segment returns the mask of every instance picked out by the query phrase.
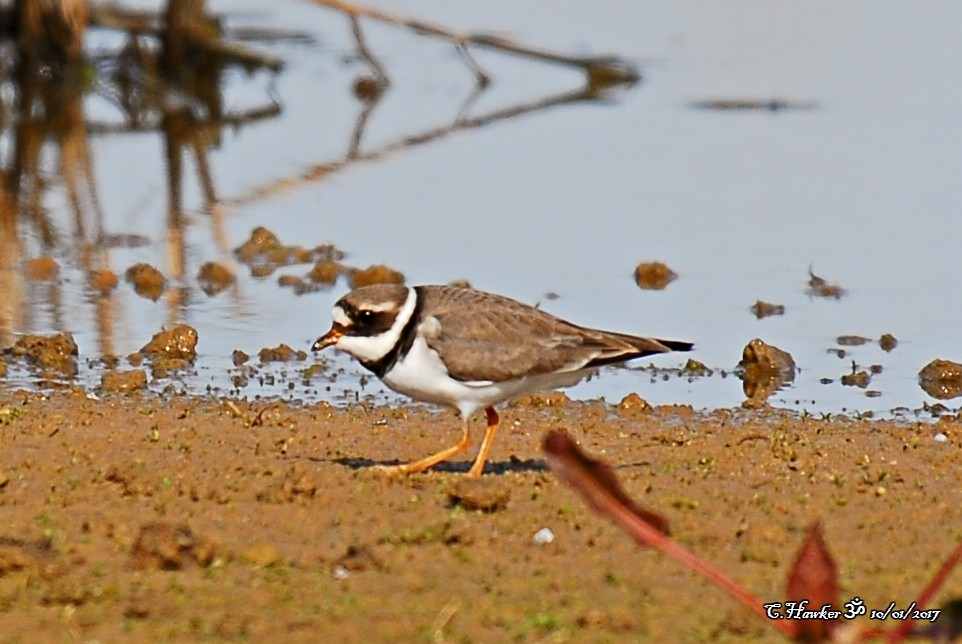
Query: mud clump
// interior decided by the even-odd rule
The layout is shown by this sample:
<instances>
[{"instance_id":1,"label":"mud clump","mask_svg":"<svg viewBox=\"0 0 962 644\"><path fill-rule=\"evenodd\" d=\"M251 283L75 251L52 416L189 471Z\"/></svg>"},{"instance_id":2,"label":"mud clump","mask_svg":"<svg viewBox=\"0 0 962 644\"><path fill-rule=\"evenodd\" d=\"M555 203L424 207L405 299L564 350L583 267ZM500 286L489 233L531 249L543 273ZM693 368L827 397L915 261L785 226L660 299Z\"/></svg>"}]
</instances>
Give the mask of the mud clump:
<instances>
[{"instance_id":1,"label":"mud clump","mask_svg":"<svg viewBox=\"0 0 962 644\"><path fill-rule=\"evenodd\" d=\"M682 369L683 372L691 376L708 376L712 375L712 370L703 363L693 359L688 359Z\"/></svg>"},{"instance_id":2,"label":"mud clump","mask_svg":"<svg viewBox=\"0 0 962 644\"><path fill-rule=\"evenodd\" d=\"M506 508L511 497L511 486L502 481L501 477L468 479L463 477L458 480L453 489L448 495L448 500L451 507L459 507L466 510L487 513L494 513Z\"/></svg>"},{"instance_id":3,"label":"mud clump","mask_svg":"<svg viewBox=\"0 0 962 644\"><path fill-rule=\"evenodd\" d=\"M52 281L56 280L59 274L60 266L54 259L48 256L42 256L25 261L24 267L24 273L29 280L36 281Z\"/></svg>"},{"instance_id":4,"label":"mud clump","mask_svg":"<svg viewBox=\"0 0 962 644\"><path fill-rule=\"evenodd\" d=\"M383 265L376 265L363 269L355 269L350 272L349 280L352 290L366 286L380 284L405 284L405 278L403 274L395 270Z\"/></svg>"},{"instance_id":5,"label":"mud clump","mask_svg":"<svg viewBox=\"0 0 962 644\"><path fill-rule=\"evenodd\" d=\"M143 525L131 550L131 566L136 570L162 570L166 571L181 570L193 566L206 567L215 559L215 550L211 542L194 534L187 525L161 522L154 522Z\"/></svg>"},{"instance_id":6,"label":"mud clump","mask_svg":"<svg viewBox=\"0 0 962 644\"><path fill-rule=\"evenodd\" d=\"M241 350L235 349L232 353L232 361L235 366L240 366L244 364L248 361L250 356Z\"/></svg>"},{"instance_id":7,"label":"mud clump","mask_svg":"<svg viewBox=\"0 0 962 644\"><path fill-rule=\"evenodd\" d=\"M2 378L6 376L7 370L7 366L5 362L0 361L0 378Z\"/></svg>"},{"instance_id":8,"label":"mud clump","mask_svg":"<svg viewBox=\"0 0 962 644\"><path fill-rule=\"evenodd\" d=\"M126 393L145 389L147 385L147 379L146 372L141 369L134 369L125 371L109 371L104 373L102 377L100 388L101 392L122 393Z\"/></svg>"},{"instance_id":9,"label":"mud clump","mask_svg":"<svg viewBox=\"0 0 962 644\"><path fill-rule=\"evenodd\" d=\"M115 272L109 270L99 270L89 272L87 276L87 282L90 288L103 294L107 294L115 289L119 281Z\"/></svg>"},{"instance_id":10,"label":"mud clump","mask_svg":"<svg viewBox=\"0 0 962 644\"><path fill-rule=\"evenodd\" d=\"M758 300L750 308L750 310L757 319L762 319L766 317L783 315L785 311L784 305L770 303Z\"/></svg>"},{"instance_id":11,"label":"mud clump","mask_svg":"<svg viewBox=\"0 0 962 644\"><path fill-rule=\"evenodd\" d=\"M824 298L839 299L847 293L845 289L836 284L831 284L823 278L815 275L809 267L809 275L808 288L805 292L810 296Z\"/></svg>"},{"instance_id":12,"label":"mud clump","mask_svg":"<svg viewBox=\"0 0 962 644\"><path fill-rule=\"evenodd\" d=\"M924 367L919 373L919 382L921 387L928 395L941 400L955 398L962 395L962 364L942 359L936 359Z\"/></svg>"},{"instance_id":13,"label":"mud clump","mask_svg":"<svg viewBox=\"0 0 962 644\"><path fill-rule=\"evenodd\" d=\"M870 342L871 340L865 337L854 335L845 335L837 337L836 342L842 346L861 346Z\"/></svg>"},{"instance_id":14,"label":"mud clump","mask_svg":"<svg viewBox=\"0 0 962 644\"><path fill-rule=\"evenodd\" d=\"M50 369L71 376L77 373L77 362L78 348L70 333L64 332L49 336L31 335L20 337L10 351L15 358L24 358L29 364L42 369Z\"/></svg>"},{"instance_id":15,"label":"mud clump","mask_svg":"<svg viewBox=\"0 0 962 644\"><path fill-rule=\"evenodd\" d=\"M256 277L262 277L271 274L276 267L297 264L309 263L322 260L337 261L344 258L344 253L332 245L321 245L309 250L301 246L283 245L274 233L263 227L257 227L252 231L249 239L234 250L235 257L244 264L250 266L252 275Z\"/></svg>"},{"instance_id":16,"label":"mud clump","mask_svg":"<svg viewBox=\"0 0 962 644\"><path fill-rule=\"evenodd\" d=\"M866 389L871 379L869 372L862 370L863 371L854 372L850 374L843 375L840 380L843 386L854 386L862 389Z\"/></svg>"},{"instance_id":17,"label":"mud clump","mask_svg":"<svg viewBox=\"0 0 962 644\"><path fill-rule=\"evenodd\" d=\"M737 366L735 372L743 381L743 390L747 399L742 406L750 408L761 406L768 397L778 390L794 381L796 370L795 362L789 353L755 338L744 347L742 359Z\"/></svg>"},{"instance_id":18,"label":"mud clump","mask_svg":"<svg viewBox=\"0 0 962 644\"><path fill-rule=\"evenodd\" d=\"M199 270L197 278L202 290L209 296L213 296L221 292L236 282L236 278L233 272L226 265L216 262L206 262Z\"/></svg>"},{"instance_id":19,"label":"mud clump","mask_svg":"<svg viewBox=\"0 0 962 644\"><path fill-rule=\"evenodd\" d=\"M143 263L138 263L128 268L125 274L125 280L133 285L135 292L142 297L156 301L163 293L166 287L166 281L163 275L160 271L149 264Z\"/></svg>"},{"instance_id":20,"label":"mud clump","mask_svg":"<svg viewBox=\"0 0 962 644\"><path fill-rule=\"evenodd\" d=\"M642 398L636 393L632 392L625 396L620 402L618 406L619 411L623 413L626 412L630 413L649 412L653 409L649 402Z\"/></svg>"},{"instance_id":21,"label":"mud clump","mask_svg":"<svg viewBox=\"0 0 962 644\"><path fill-rule=\"evenodd\" d=\"M280 247L280 242L276 235L269 230L263 227L257 227L252 231L248 240L236 248L234 252L240 261L248 264L253 263L261 256Z\"/></svg>"},{"instance_id":22,"label":"mud clump","mask_svg":"<svg viewBox=\"0 0 962 644\"><path fill-rule=\"evenodd\" d=\"M280 554L275 546L267 542L260 541L249 547L240 554L240 559L245 562L257 568L263 568L271 566L280 561Z\"/></svg>"},{"instance_id":23,"label":"mud clump","mask_svg":"<svg viewBox=\"0 0 962 644\"><path fill-rule=\"evenodd\" d=\"M320 260L316 262L307 276L313 283L332 286L336 283L341 274L345 272L345 267L336 261L328 260Z\"/></svg>"},{"instance_id":24,"label":"mud clump","mask_svg":"<svg viewBox=\"0 0 962 644\"><path fill-rule=\"evenodd\" d=\"M369 103L374 101L379 98L387 87L387 83L380 79L372 75L362 74L355 79L353 85L353 92L355 97L362 102Z\"/></svg>"},{"instance_id":25,"label":"mud clump","mask_svg":"<svg viewBox=\"0 0 962 644\"><path fill-rule=\"evenodd\" d=\"M198 335L195 329L187 325L179 325L156 333L150 341L136 353L132 354L128 357L129 362L135 366L139 365L143 357L148 357L152 362L152 375L155 380L165 378L173 371L181 371L191 367L196 357L196 344L198 340Z\"/></svg>"},{"instance_id":26,"label":"mud clump","mask_svg":"<svg viewBox=\"0 0 962 644\"><path fill-rule=\"evenodd\" d=\"M305 361L307 357L306 351L300 350L296 351L284 343L274 348L266 348L261 349L258 355L261 363L274 362Z\"/></svg>"},{"instance_id":27,"label":"mud clump","mask_svg":"<svg viewBox=\"0 0 962 644\"><path fill-rule=\"evenodd\" d=\"M562 408L568 406L571 402L570 398L562 391L554 390L555 391L535 392L516 398L510 405L515 406L539 409L546 408Z\"/></svg>"},{"instance_id":28,"label":"mud clump","mask_svg":"<svg viewBox=\"0 0 962 644\"><path fill-rule=\"evenodd\" d=\"M879 344L883 351L887 352L891 352L898 345L898 341L893 335L889 333L884 333L879 339Z\"/></svg>"},{"instance_id":29,"label":"mud clump","mask_svg":"<svg viewBox=\"0 0 962 644\"><path fill-rule=\"evenodd\" d=\"M643 262L636 267L634 273L634 279L639 288L646 290L662 290L666 288L668 284L677 279L678 275L666 265L661 262Z\"/></svg>"}]
</instances>

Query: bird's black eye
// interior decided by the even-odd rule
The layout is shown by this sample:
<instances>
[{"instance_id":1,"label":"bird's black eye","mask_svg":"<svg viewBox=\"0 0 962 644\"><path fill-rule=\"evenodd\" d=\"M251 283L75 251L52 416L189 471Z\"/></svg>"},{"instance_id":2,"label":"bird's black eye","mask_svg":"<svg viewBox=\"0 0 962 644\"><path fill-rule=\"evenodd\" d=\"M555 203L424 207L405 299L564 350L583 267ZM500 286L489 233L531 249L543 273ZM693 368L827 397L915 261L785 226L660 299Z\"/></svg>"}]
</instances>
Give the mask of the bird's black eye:
<instances>
[{"instance_id":1,"label":"bird's black eye","mask_svg":"<svg viewBox=\"0 0 962 644\"><path fill-rule=\"evenodd\" d=\"M370 324L374 321L375 317L375 312L368 310L362 310L357 313L357 322L362 325Z\"/></svg>"}]
</instances>

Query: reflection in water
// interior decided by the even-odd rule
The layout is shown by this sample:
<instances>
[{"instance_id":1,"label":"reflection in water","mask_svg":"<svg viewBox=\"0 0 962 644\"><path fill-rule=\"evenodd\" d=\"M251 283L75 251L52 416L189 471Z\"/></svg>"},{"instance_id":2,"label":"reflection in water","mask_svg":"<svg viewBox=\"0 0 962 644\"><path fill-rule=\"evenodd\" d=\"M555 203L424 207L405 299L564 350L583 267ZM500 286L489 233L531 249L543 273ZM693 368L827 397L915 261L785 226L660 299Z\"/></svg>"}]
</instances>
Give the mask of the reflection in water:
<instances>
[{"instance_id":1,"label":"reflection in water","mask_svg":"<svg viewBox=\"0 0 962 644\"><path fill-rule=\"evenodd\" d=\"M208 152L220 142L225 127L235 130L281 115L281 107L268 96L261 105L245 111L227 110L223 90L230 66L279 73L283 64L276 58L224 40L222 22L206 13L204 0L169 0L158 13L126 9L113 5L88 6L84 0L50 3L22 0L14 3L11 33L5 34L16 54L0 64L3 106L0 124L9 146L3 150L0 212L0 347L10 347L18 335L34 330L38 307L49 313L55 331L71 328L82 313L70 309L69 279L54 279L26 286L22 266L28 258L53 256L82 271L83 300L93 310L97 347L106 364L116 364L115 328L121 315L115 287L126 266L117 266L113 249L150 243L135 232L109 230L102 200L95 175L90 136L139 133L162 136L167 198L165 227L166 275L160 274L160 289L148 296L163 301L167 311L157 325L173 326L184 320L195 282L188 273L187 230L184 201L191 179L200 190L216 246L226 255L230 250L223 220L231 208L273 195L289 186L316 181L356 162L370 162L460 132L566 104L605 100L611 87L636 83L639 77L635 68L614 57L577 57L541 50L484 34L459 34L428 23L400 19L393 24L448 40L456 47L477 81L453 119L372 150L363 149L365 126L389 82L383 67L364 41L358 16L384 21L378 12L340 9L350 18L358 58L366 62L371 73L354 83L360 109L343 156L315 164L295 176L263 187L253 187L240 197L224 200L217 189ZM487 85L488 76L473 59L467 46L490 48L555 64L579 67L585 72L584 87L472 116L473 103ZM83 45L87 27L119 33L114 50L90 52ZM116 110L113 120L89 118L84 103L93 95ZM60 200L66 204L68 224L62 222Z\"/></svg>"},{"instance_id":2,"label":"reflection in water","mask_svg":"<svg viewBox=\"0 0 962 644\"><path fill-rule=\"evenodd\" d=\"M936 359L931 362L922 369L919 374L919 382L922 389L932 397L942 400L950 399L962 396L962 365L948 360Z\"/></svg>"},{"instance_id":3,"label":"reflection in water","mask_svg":"<svg viewBox=\"0 0 962 644\"><path fill-rule=\"evenodd\" d=\"M119 237L104 230L104 217L97 191L88 136L91 131L156 131L164 137L168 174L168 247L173 276L183 278L184 260L182 193L183 177L182 158L186 151L193 153L202 189L218 230L220 216L206 151L226 124L233 128L281 113L275 102L245 113L225 112L221 96L224 73L227 67L240 64L250 71L261 68L279 71L277 60L221 40L218 21L206 14L202 0L170 0L159 15L112 7L89 8L84 0L45 3L23 0L13 4L9 33L3 34L14 50L13 64L3 68L3 134L12 142L2 161L2 186L0 196L0 346L12 345L14 331L28 331L32 325L20 264L32 251L23 249L24 224L40 243L39 253L72 256L93 285L117 281L110 264L110 249ZM94 306L99 350L104 355L113 354L114 305L111 288L92 288L88 298ZM87 23L123 33L124 43L115 53L87 57L82 44ZM93 92L115 105L123 120L122 126L105 126L86 120L83 99ZM55 187L62 190L69 211L72 230L56 230L48 193ZM59 281L44 283L42 302L52 310L56 328L65 328ZM169 320L179 319L183 298L178 289L169 290Z\"/></svg>"},{"instance_id":4,"label":"reflection in water","mask_svg":"<svg viewBox=\"0 0 962 644\"><path fill-rule=\"evenodd\" d=\"M780 389L791 384L795 380L796 366L791 354L755 338L744 348L743 357L735 372L743 381L743 390L747 400L742 403L746 407L756 407L764 405L767 398Z\"/></svg>"}]
</instances>

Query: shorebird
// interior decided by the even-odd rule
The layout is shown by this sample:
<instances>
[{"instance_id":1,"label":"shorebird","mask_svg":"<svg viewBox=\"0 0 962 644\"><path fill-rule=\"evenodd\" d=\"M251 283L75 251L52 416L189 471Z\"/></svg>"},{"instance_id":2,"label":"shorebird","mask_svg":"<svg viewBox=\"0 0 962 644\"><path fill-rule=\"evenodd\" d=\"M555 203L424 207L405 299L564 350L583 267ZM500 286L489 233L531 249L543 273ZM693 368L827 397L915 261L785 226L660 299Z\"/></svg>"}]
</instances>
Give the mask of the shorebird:
<instances>
[{"instance_id":1,"label":"shorebird","mask_svg":"<svg viewBox=\"0 0 962 644\"><path fill-rule=\"evenodd\" d=\"M481 447L467 475L481 476L499 425L499 417L494 406L530 392L574 385L599 367L664 352L689 350L694 346L688 342L647 338L581 327L506 297L463 287L432 285L410 287L402 285L376 285L359 288L341 298L332 309L333 325L312 347L315 352L331 345L349 354L381 379L389 387L416 400L454 407L461 415L461 437L457 444L417 461L383 468L398 473L419 473L468 449L471 444L467 421L478 409L485 409L487 425Z\"/></svg>"}]
</instances>

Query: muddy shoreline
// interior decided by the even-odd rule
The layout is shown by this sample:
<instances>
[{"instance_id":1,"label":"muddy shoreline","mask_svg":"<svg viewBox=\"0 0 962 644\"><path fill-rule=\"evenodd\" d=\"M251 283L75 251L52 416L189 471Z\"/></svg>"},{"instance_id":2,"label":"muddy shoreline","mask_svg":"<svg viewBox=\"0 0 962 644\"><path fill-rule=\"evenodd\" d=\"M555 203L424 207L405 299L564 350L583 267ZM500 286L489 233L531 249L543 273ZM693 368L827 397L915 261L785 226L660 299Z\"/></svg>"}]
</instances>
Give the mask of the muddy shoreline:
<instances>
[{"instance_id":1,"label":"muddy shoreline","mask_svg":"<svg viewBox=\"0 0 962 644\"><path fill-rule=\"evenodd\" d=\"M958 484L962 467L962 423L950 416L933 423L804 417L771 409L694 412L690 408L570 402L561 394L534 397L508 408L484 478L465 478L473 453L426 474L391 478L369 466L417 459L457 440L457 421L453 413L420 406L351 406L209 399L142 392L94 399L79 389L49 393L0 392L0 642L84 640L139 642L215 640L346 641L779 641L776 632L698 577L654 552L639 550L626 535L591 511L545 469L539 443L549 429L565 429L590 453L611 463L631 496L669 519L673 536L764 598L782 600L787 572L807 527L818 519L841 571L842 599L857 595L871 608L909 604L962 536ZM962 577L953 575L935 602L962 595ZM474 439L480 441L481 421L475 418Z\"/></svg>"}]
</instances>

